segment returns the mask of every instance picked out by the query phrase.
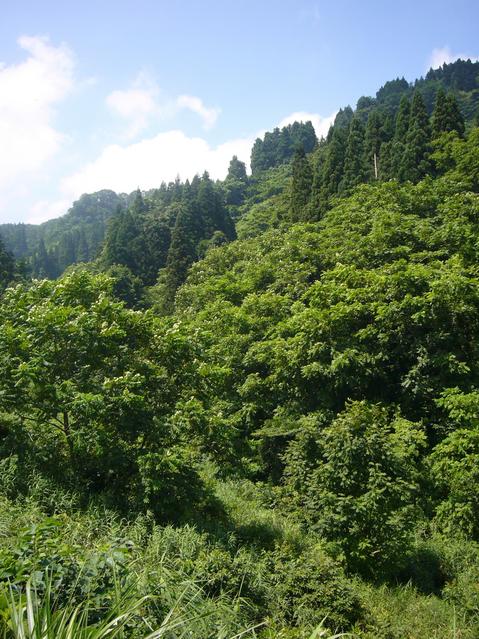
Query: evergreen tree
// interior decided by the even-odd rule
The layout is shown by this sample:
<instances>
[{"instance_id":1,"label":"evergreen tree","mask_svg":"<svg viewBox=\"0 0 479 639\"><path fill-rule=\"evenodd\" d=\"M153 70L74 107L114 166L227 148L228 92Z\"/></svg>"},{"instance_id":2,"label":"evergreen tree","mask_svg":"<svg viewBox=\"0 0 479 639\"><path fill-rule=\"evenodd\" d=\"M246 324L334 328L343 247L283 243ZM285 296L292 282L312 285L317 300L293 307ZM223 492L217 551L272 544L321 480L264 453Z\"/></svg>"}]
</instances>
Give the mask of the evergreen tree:
<instances>
[{"instance_id":1,"label":"evergreen tree","mask_svg":"<svg viewBox=\"0 0 479 639\"><path fill-rule=\"evenodd\" d=\"M404 181L408 180L416 182L423 178L431 170L431 163L429 158L431 150L430 145L430 130L429 119L424 101L420 93L416 92L413 98L411 109L409 128L406 137L406 142L399 170L399 179Z\"/></svg>"},{"instance_id":2,"label":"evergreen tree","mask_svg":"<svg viewBox=\"0 0 479 639\"><path fill-rule=\"evenodd\" d=\"M139 188L138 188L135 193L134 199L132 204L130 208L133 213L137 214L141 214L146 212L148 208L144 200L141 192Z\"/></svg>"},{"instance_id":3,"label":"evergreen tree","mask_svg":"<svg viewBox=\"0 0 479 639\"><path fill-rule=\"evenodd\" d=\"M237 156L234 156L230 162L228 173L225 181L226 199L226 203L228 206L237 207L241 205L244 201L248 181L245 163L238 160Z\"/></svg>"},{"instance_id":4,"label":"evergreen tree","mask_svg":"<svg viewBox=\"0 0 479 639\"><path fill-rule=\"evenodd\" d=\"M302 146L297 149L294 157L292 167L292 183L291 196L290 213L292 221L296 222L301 220L305 221L308 217L307 212L307 205L310 198L312 186L312 172L310 163Z\"/></svg>"},{"instance_id":5,"label":"evergreen tree","mask_svg":"<svg viewBox=\"0 0 479 639\"><path fill-rule=\"evenodd\" d=\"M409 128L411 106L408 98L405 94L401 99L398 112L396 118L394 137L390 148L387 152L390 157L384 160L382 169L383 173L383 178L398 178L404 153L406 136Z\"/></svg>"},{"instance_id":6,"label":"evergreen tree","mask_svg":"<svg viewBox=\"0 0 479 639\"><path fill-rule=\"evenodd\" d=\"M447 118L446 95L445 90L441 87L437 90L436 99L431 121L432 127L432 133L435 138L447 129Z\"/></svg>"},{"instance_id":7,"label":"evergreen tree","mask_svg":"<svg viewBox=\"0 0 479 639\"><path fill-rule=\"evenodd\" d=\"M384 180L389 180L395 178L397 174L394 169L393 160L393 151L395 142L392 140L383 143L381 147L381 154L379 160L378 169L378 173L379 179Z\"/></svg>"},{"instance_id":8,"label":"evergreen tree","mask_svg":"<svg viewBox=\"0 0 479 639\"><path fill-rule=\"evenodd\" d=\"M319 206L319 213L322 214L327 210L331 196L337 194L343 177L344 165L348 135L349 126L343 126L344 118L343 114L339 126L335 125L332 129L330 140L326 148L324 160L321 166L321 173L319 195L317 202Z\"/></svg>"},{"instance_id":9,"label":"evergreen tree","mask_svg":"<svg viewBox=\"0 0 479 639\"><path fill-rule=\"evenodd\" d=\"M184 283L189 268L197 258L197 253L196 248L198 241L198 231L197 220L193 206L191 202L185 202L179 212L176 221L171 237L171 242L168 253L164 277L164 306L165 310L169 311L173 308L176 291L180 285Z\"/></svg>"},{"instance_id":10,"label":"evergreen tree","mask_svg":"<svg viewBox=\"0 0 479 639\"><path fill-rule=\"evenodd\" d=\"M438 136L442 133L456 131L461 137L464 135L465 127L464 119L461 113L456 99L453 94L447 95L441 87L437 93L435 106L432 116L432 132L434 137Z\"/></svg>"},{"instance_id":11,"label":"evergreen tree","mask_svg":"<svg viewBox=\"0 0 479 639\"><path fill-rule=\"evenodd\" d=\"M144 249L141 230L140 221L137 215L130 209L123 210L119 208L117 214L113 219L109 228L103 251L103 258L106 265L109 266L116 264L127 266L135 275L140 275L139 263L143 259Z\"/></svg>"},{"instance_id":12,"label":"evergreen tree","mask_svg":"<svg viewBox=\"0 0 479 639\"><path fill-rule=\"evenodd\" d=\"M408 131L411 112L411 105L408 98L405 94L401 99L396 119L395 131L394 136L395 141L399 140L404 141Z\"/></svg>"},{"instance_id":13,"label":"evergreen tree","mask_svg":"<svg viewBox=\"0 0 479 639\"><path fill-rule=\"evenodd\" d=\"M340 109L335 118L333 129L339 128L348 129L353 119L354 114L350 106L348 106L343 109Z\"/></svg>"},{"instance_id":14,"label":"evergreen tree","mask_svg":"<svg viewBox=\"0 0 479 639\"><path fill-rule=\"evenodd\" d=\"M235 239L235 229L231 219L220 194L211 180L208 173L206 171L200 180L196 202L199 228L198 239L210 239L216 230L222 231L229 240Z\"/></svg>"},{"instance_id":15,"label":"evergreen tree","mask_svg":"<svg viewBox=\"0 0 479 639\"><path fill-rule=\"evenodd\" d=\"M14 274L14 270L15 264L12 254L6 250L4 245L3 240L0 235L0 291L4 290L13 278Z\"/></svg>"},{"instance_id":16,"label":"evergreen tree","mask_svg":"<svg viewBox=\"0 0 479 639\"><path fill-rule=\"evenodd\" d=\"M74 239L71 231L62 236L60 241L58 245L58 266L60 273L64 271L68 266L75 263L76 259L76 253Z\"/></svg>"},{"instance_id":17,"label":"evergreen tree","mask_svg":"<svg viewBox=\"0 0 479 639\"><path fill-rule=\"evenodd\" d=\"M47 251L43 237L41 237L36 251L32 260L32 269L34 277L43 278L54 278L56 275L56 270L53 255Z\"/></svg>"},{"instance_id":18,"label":"evergreen tree","mask_svg":"<svg viewBox=\"0 0 479 639\"><path fill-rule=\"evenodd\" d=\"M386 114L383 120L383 123L381 129L381 138L384 143L392 140L394 136L395 132L395 123L393 118L390 114Z\"/></svg>"},{"instance_id":19,"label":"evergreen tree","mask_svg":"<svg viewBox=\"0 0 479 639\"><path fill-rule=\"evenodd\" d=\"M89 248L84 230L85 229L81 229L78 240L76 259L77 262L88 262L90 258L90 253Z\"/></svg>"},{"instance_id":20,"label":"evergreen tree","mask_svg":"<svg viewBox=\"0 0 479 639\"><path fill-rule=\"evenodd\" d=\"M345 155L343 177L339 187L341 191L347 192L362 182L366 181L368 172L365 165L365 129L359 117L354 117L350 126Z\"/></svg>"},{"instance_id":21,"label":"evergreen tree","mask_svg":"<svg viewBox=\"0 0 479 639\"><path fill-rule=\"evenodd\" d=\"M383 124L382 119L378 110L374 110L369 114L364 139L364 156L365 180L371 180L377 178L377 170L381 146L383 139Z\"/></svg>"},{"instance_id":22,"label":"evergreen tree","mask_svg":"<svg viewBox=\"0 0 479 639\"><path fill-rule=\"evenodd\" d=\"M242 182L246 182L247 180L246 166L244 162L240 161L236 155L234 155L230 162L226 179L229 180L237 180Z\"/></svg>"}]
</instances>

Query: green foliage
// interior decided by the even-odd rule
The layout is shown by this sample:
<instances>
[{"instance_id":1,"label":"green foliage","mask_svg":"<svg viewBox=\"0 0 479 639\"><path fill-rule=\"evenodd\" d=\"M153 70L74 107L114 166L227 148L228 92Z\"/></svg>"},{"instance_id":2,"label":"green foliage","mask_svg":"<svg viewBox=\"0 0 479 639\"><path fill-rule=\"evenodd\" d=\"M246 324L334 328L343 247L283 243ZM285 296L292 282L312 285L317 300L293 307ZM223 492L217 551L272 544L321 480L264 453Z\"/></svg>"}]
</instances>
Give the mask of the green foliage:
<instances>
[{"instance_id":1,"label":"green foliage","mask_svg":"<svg viewBox=\"0 0 479 639\"><path fill-rule=\"evenodd\" d=\"M295 557L290 548L280 548L275 557L274 573L275 587L274 594L275 598L274 611L276 624L281 621L288 625L314 629L324 618L330 630L349 628L362 615L359 600L349 579L347 579L339 562L330 557L321 546L317 545L309 548Z\"/></svg>"},{"instance_id":2,"label":"green foliage","mask_svg":"<svg viewBox=\"0 0 479 639\"><path fill-rule=\"evenodd\" d=\"M395 571L404 559L411 542L411 532L418 517L419 475L417 460L425 442L424 434L418 426L399 418L390 419L385 409L362 402L350 404L327 428L308 435L315 443L300 439L287 454L286 477L291 489L298 492L302 510L310 525L324 538L339 545L344 552L350 569L375 576Z\"/></svg>"},{"instance_id":3,"label":"green foliage","mask_svg":"<svg viewBox=\"0 0 479 639\"><path fill-rule=\"evenodd\" d=\"M403 155L400 162L398 176L400 180L404 181L408 180L415 182L425 177L430 171L429 157L430 151L430 138L431 136L428 115L424 101L420 93L416 92L413 97L411 108L408 130L406 135Z\"/></svg>"},{"instance_id":4,"label":"green foliage","mask_svg":"<svg viewBox=\"0 0 479 639\"><path fill-rule=\"evenodd\" d=\"M292 179L291 202L291 217L292 221L307 221L307 212L306 208L310 198L312 183L312 173L310 164L302 147L295 154L292 164Z\"/></svg>"},{"instance_id":5,"label":"green foliage","mask_svg":"<svg viewBox=\"0 0 479 639\"><path fill-rule=\"evenodd\" d=\"M474 427L470 429L457 429L436 446L430 458L432 476L443 496L437 508L436 515L437 522L443 530L452 535L462 534L477 540L479 535L479 502L476 489L478 478L479 446L479 430Z\"/></svg>"},{"instance_id":6,"label":"green foliage","mask_svg":"<svg viewBox=\"0 0 479 639\"><path fill-rule=\"evenodd\" d=\"M0 292L10 283L13 278L14 274L14 261L12 256L7 250L6 252L1 236L0 239Z\"/></svg>"},{"instance_id":7,"label":"green foliage","mask_svg":"<svg viewBox=\"0 0 479 639\"><path fill-rule=\"evenodd\" d=\"M2 409L15 415L22 429L33 441L27 456L60 479L75 481L79 476L90 491L103 491L114 485L113 495L121 496L123 503L142 491L137 482L140 460L146 445L150 453L171 445L175 439L165 424L181 395L182 379L191 375L190 347L177 330L170 330L156 323L152 317L129 310L108 296L113 282L104 275L96 276L81 271L70 275L56 283L44 281L27 288L20 286L7 291L1 307L0 356L3 365L0 384Z\"/></svg>"},{"instance_id":8,"label":"green foliage","mask_svg":"<svg viewBox=\"0 0 479 639\"><path fill-rule=\"evenodd\" d=\"M354 118L351 123L347 143L345 158L343 179L341 185L341 190L348 192L354 187L364 181L366 172L364 159L365 151L365 132L363 124L358 118ZM372 154L367 153L367 159L371 161Z\"/></svg>"},{"instance_id":9,"label":"green foliage","mask_svg":"<svg viewBox=\"0 0 479 639\"><path fill-rule=\"evenodd\" d=\"M307 123L300 122L296 122L281 129L277 128L272 132L267 132L263 139L257 138L253 146L251 154L251 167L253 175L265 170L278 166L290 160L298 147L304 149L305 153L310 153L313 149L317 141L315 132L312 123L308 121Z\"/></svg>"},{"instance_id":10,"label":"green foliage","mask_svg":"<svg viewBox=\"0 0 479 639\"><path fill-rule=\"evenodd\" d=\"M465 128L464 119L461 113L457 102L453 94L447 96L441 88L437 93L435 107L432 116L432 131L435 138L445 132L450 132L455 131L459 136L463 136Z\"/></svg>"},{"instance_id":11,"label":"green foliage","mask_svg":"<svg viewBox=\"0 0 479 639\"><path fill-rule=\"evenodd\" d=\"M400 639L419 636L477 636L479 627L478 570L479 506L477 496L479 377L479 220L479 129L469 126L477 92L476 63L460 61L431 72L413 85L400 78L338 113L327 138L317 142L311 123L292 125L265 135L253 148L253 174L234 156L225 181L213 183L208 174L120 197L109 192L83 197L63 220L33 232L29 227L5 229L32 263L34 274L53 278L72 262L92 260L110 217L101 257L94 263L68 269L60 279L17 283L22 271L1 248L0 327L0 578L4 593L0 606L13 637L12 610L21 634L27 609L45 619L59 637L68 624L74 634L101 632L126 588L140 605L131 616L126 602L113 628L134 639L160 628L165 637L239 637L247 627L259 639L305 639L345 631L364 638ZM101 208L102 223L93 231Z\"/></svg>"},{"instance_id":12,"label":"green foliage","mask_svg":"<svg viewBox=\"0 0 479 639\"><path fill-rule=\"evenodd\" d=\"M123 198L108 189L91 194L84 194L76 201L65 215L57 219L51 220L39 225L23 224L3 224L0 228L9 249L15 257L26 260L35 277L56 277L72 264L93 260L100 251L108 223L115 213L124 203Z\"/></svg>"}]
</instances>

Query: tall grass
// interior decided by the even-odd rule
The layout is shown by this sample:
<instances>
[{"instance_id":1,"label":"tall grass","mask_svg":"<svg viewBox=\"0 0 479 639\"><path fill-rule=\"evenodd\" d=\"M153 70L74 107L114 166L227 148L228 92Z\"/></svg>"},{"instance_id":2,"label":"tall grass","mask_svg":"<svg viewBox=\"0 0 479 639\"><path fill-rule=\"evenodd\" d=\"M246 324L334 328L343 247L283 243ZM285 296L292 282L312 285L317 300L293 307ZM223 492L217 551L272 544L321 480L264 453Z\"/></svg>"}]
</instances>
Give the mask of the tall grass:
<instances>
[{"instance_id":1,"label":"tall grass","mask_svg":"<svg viewBox=\"0 0 479 639\"><path fill-rule=\"evenodd\" d=\"M128 589L119 594L108 610L100 611L94 608L88 600L76 605L69 603L57 609L51 580L47 580L46 589L40 594L29 579L22 593L10 585L0 590L0 639L167 639L182 639L195 636L192 628L200 623L206 615L196 611L191 601L178 600L165 616L157 628L152 628L148 619L147 604L153 602L151 597L134 598ZM239 632L229 639L255 636L256 626ZM218 639L227 637L220 632Z\"/></svg>"}]
</instances>

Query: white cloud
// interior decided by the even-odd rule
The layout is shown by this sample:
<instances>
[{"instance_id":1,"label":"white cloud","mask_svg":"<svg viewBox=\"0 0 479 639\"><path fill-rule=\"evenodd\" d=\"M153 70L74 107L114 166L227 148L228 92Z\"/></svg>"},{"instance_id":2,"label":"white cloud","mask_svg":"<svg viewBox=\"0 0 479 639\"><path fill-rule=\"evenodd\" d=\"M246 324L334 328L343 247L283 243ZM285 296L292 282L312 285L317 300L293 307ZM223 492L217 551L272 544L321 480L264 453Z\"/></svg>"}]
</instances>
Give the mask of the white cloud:
<instances>
[{"instance_id":1,"label":"white cloud","mask_svg":"<svg viewBox=\"0 0 479 639\"><path fill-rule=\"evenodd\" d=\"M42 200L37 202L31 207L26 220L26 223L33 224L40 224L50 219L58 217L66 213L71 205L71 199L60 199L62 200L52 201Z\"/></svg>"},{"instance_id":2,"label":"white cloud","mask_svg":"<svg viewBox=\"0 0 479 639\"><path fill-rule=\"evenodd\" d=\"M203 137L190 137L180 130L171 130L139 141L122 144L112 144L104 148L95 159L61 181L59 198L55 201L45 201L37 202L30 212L29 221L39 222L66 212L71 202L85 193L90 193L102 189L111 189L118 192L130 192L138 187L145 189L158 187L162 181L172 181L179 175L182 180L189 179L207 170L213 179L225 179L231 157L235 155L249 166L250 153L255 138L264 136L263 130L250 137L234 139L213 147ZM325 135L334 119L335 114L325 117L313 113L303 112L295 112L282 120L279 124L280 128L295 121L312 121L318 136ZM118 110L123 109L125 114L130 113L128 99L118 99ZM148 101L132 98L132 103L144 106L144 110L148 111Z\"/></svg>"},{"instance_id":3,"label":"white cloud","mask_svg":"<svg viewBox=\"0 0 479 639\"><path fill-rule=\"evenodd\" d=\"M223 179L226 175L230 159L235 154L243 161L248 162L253 138L232 140L213 148L202 138L186 136L182 131L173 130L127 145L110 145L92 162L62 181L61 187L65 197L72 200L79 197L82 193L108 188L119 192L131 191L138 187L145 189L158 187L161 182L174 180L178 174L183 179L192 178L196 174L207 170L213 179Z\"/></svg>"},{"instance_id":4,"label":"white cloud","mask_svg":"<svg viewBox=\"0 0 479 639\"><path fill-rule=\"evenodd\" d=\"M315 130L317 138L326 137L330 127L334 122L336 115L336 111L329 116L325 117L318 114L299 111L300 112L295 112L284 118L279 124L280 128L293 123L296 121L303 122L311 121Z\"/></svg>"},{"instance_id":5,"label":"white cloud","mask_svg":"<svg viewBox=\"0 0 479 639\"><path fill-rule=\"evenodd\" d=\"M106 99L107 106L117 115L130 123L126 132L126 138L134 138L149 125L152 119L163 119L175 116L181 109L187 109L198 115L203 122L203 128L208 129L213 127L220 113L220 108L207 107L199 97L190 95L182 95L174 99L161 97L159 87L149 75L143 72L138 75L131 88L124 90L116 90L109 94Z\"/></svg>"},{"instance_id":6,"label":"white cloud","mask_svg":"<svg viewBox=\"0 0 479 639\"><path fill-rule=\"evenodd\" d=\"M147 126L150 116L155 113L156 107L154 98L150 92L140 89L132 89L124 91L115 91L107 97L107 104L112 110L122 117L130 121L130 126L127 133L127 137L134 137Z\"/></svg>"},{"instance_id":7,"label":"white cloud","mask_svg":"<svg viewBox=\"0 0 479 639\"><path fill-rule=\"evenodd\" d=\"M182 95L177 98L177 107L188 109L200 116L203 121L203 125L205 129L209 129L213 127L221 111L219 108L210 108L206 107L201 99L195 96L186 95Z\"/></svg>"},{"instance_id":8,"label":"white cloud","mask_svg":"<svg viewBox=\"0 0 479 639\"><path fill-rule=\"evenodd\" d=\"M430 56L427 69L431 68L435 69L440 67L444 64L447 64L455 61L460 58L465 60L470 59L473 61L479 61L479 56L473 56L463 53L452 53L451 49L447 46L442 47L434 49Z\"/></svg>"},{"instance_id":9,"label":"white cloud","mask_svg":"<svg viewBox=\"0 0 479 639\"><path fill-rule=\"evenodd\" d=\"M59 151L66 137L54 127L55 106L69 94L73 87L73 58L71 52L64 45L56 47L50 44L48 38L23 36L18 39L19 46L29 54L26 60L18 64L0 65L0 149L0 189L16 188L18 180L23 180L26 174L31 174L38 170ZM0 198L6 197L0 191Z\"/></svg>"}]
</instances>

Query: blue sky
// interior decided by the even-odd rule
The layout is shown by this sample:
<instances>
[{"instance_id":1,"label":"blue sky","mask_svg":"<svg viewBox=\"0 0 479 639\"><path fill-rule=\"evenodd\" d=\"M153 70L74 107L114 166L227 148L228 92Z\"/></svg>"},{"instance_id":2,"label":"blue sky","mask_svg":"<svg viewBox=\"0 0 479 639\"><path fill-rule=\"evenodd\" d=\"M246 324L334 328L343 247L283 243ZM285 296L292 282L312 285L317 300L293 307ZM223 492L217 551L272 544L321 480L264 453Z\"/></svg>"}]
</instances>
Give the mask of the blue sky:
<instances>
[{"instance_id":1,"label":"blue sky","mask_svg":"<svg viewBox=\"0 0 479 639\"><path fill-rule=\"evenodd\" d=\"M207 168L213 177L222 178L234 152L247 161L252 142L259 133L296 118L311 118L319 134L326 131L335 112L342 106L355 104L360 95L373 95L384 82L401 75L412 81L430 68L460 57L478 57L479 2L471 0L381 2L377 1L251 0L156 1L88 0L73 2L23 0L3 6L0 34L0 221L40 221L63 213L81 193L106 188L122 191L158 186L163 179L186 178Z\"/></svg>"}]
</instances>

